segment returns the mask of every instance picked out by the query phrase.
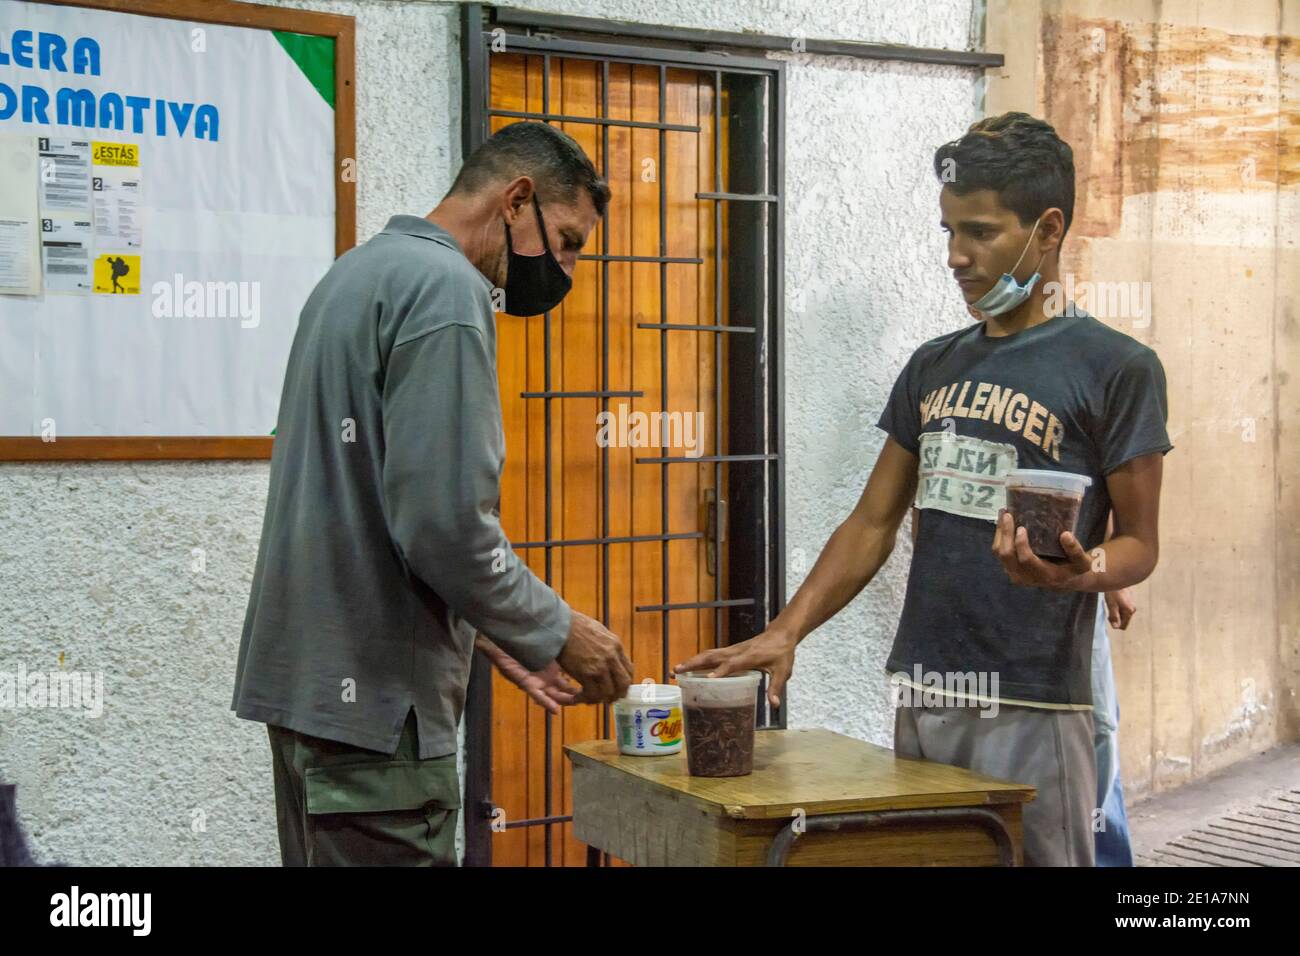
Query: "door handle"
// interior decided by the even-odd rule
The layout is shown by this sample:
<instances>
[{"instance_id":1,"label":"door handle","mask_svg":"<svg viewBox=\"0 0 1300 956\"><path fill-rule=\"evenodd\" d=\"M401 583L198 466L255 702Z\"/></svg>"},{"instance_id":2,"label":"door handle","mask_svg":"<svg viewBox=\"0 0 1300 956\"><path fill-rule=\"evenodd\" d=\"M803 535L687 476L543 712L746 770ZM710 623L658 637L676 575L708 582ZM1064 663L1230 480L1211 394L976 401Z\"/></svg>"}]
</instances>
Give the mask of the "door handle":
<instances>
[{"instance_id":1,"label":"door handle","mask_svg":"<svg viewBox=\"0 0 1300 956\"><path fill-rule=\"evenodd\" d=\"M707 489L706 495L706 571L711 576L717 576L719 563L718 546L726 540L727 504L726 499L718 499L716 489Z\"/></svg>"}]
</instances>

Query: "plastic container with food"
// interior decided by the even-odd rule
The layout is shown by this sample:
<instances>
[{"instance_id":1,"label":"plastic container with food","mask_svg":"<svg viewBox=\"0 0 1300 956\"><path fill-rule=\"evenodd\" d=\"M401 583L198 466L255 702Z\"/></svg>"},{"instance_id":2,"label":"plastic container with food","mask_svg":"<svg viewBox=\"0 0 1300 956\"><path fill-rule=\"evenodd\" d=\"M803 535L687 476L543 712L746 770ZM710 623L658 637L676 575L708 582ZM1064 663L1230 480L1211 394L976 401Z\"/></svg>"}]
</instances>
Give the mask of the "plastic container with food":
<instances>
[{"instance_id":1,"label":"plastic container with food","mask_svg":"<svg viewBox=\"0 0 1300 956\"><path fill-rule=\"evenodd\" d=\"M630 686L626 696L613 704L616 736L621 753L639 756L674 754L681 751L683 743L682 693L677 686L647 682Z\"/></svg>"},{"instance_id":2,"label":"plastic container with food","mask_svg":"<svg viewBox=\"0 0 1300 956\"><path fill-rule=\"evenodd\" d=\"M692 776L713 777L741 776L752 773L757 696L761 675L757 670L711 679L702 671L676 675L682 692L688 771Z\"/></svg>"},{"instance_id":3,"label":"plastic container with food","mask_svg":"<svg viewBox=\"0 0 1300 956\"><path fill-rule=\"evenodd\" d=\"M1064 532L1076 533L1077 520L1086 489L1091 485L1091 477L1065 472L1016 468L1008 473L1006 481L1007 510L1011 513L1016 527L1026 527L1031 550L1040 557L1065 558L1065 553L1060 544L1060 534Z\"/></svg>"}]
</instances>

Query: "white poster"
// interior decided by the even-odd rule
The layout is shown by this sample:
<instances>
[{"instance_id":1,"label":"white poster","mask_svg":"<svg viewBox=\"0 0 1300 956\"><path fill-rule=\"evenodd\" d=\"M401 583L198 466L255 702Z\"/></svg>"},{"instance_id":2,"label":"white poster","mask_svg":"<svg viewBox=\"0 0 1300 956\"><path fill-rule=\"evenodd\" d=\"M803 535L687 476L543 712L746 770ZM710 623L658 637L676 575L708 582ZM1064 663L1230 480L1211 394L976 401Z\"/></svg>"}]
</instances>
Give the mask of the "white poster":
<instances>
[{"instance_id":1,"label":"white poster","mask_svg":"<svg viewBox=\"0 0 1300 956\"><path fill-rule=\"evenodd\" d=\"M95 239L98 246L131 249L139 249L142 239L142 216L140 206L142 179L139 147L129 144L97 142L93 144L91 186L94 206Z\"/></svg>"},{"instance_id":2,"label":"white poster","mask_svg":"<svg viewBox=\"0 0 1300 956\"><path fill-rule=\"evenodd\" d=\"M13 218L0 215L0 294L35 295L40 290L40 273L34 253L35 248L36 220L34 216Z\"/></svg>"},{"instance_id":3,"label":"white poster","mask_svg":"<svg viewBox=\"0 0 1300 956\"><path fill-rule=\"evenodd\" d=\"M38 191L36 138L31 136L0 134L0 295L37 295L40 291L40 267L38 233Z\"/></svg>"},{"instance_id":4,"label":"white poster","mask_svg":"<svg viewBox=\"0 0 1300 956\"><path fill-rule=\"evenodd\" d=\"M59 137L39 137L38 144L40 163L40 205L43 213L67 212L77 214L88 214L90 207L90 144L88 140Z\"/></svg>"},{"instance_id":5,"label":"white poster","mask_svg":"<svg viewBox=\"0 0 1300 956\"><path fill-rule=\"evenodd\" d=\"M42 260L45 291L52 293L87 294L91 289L91 263L92 222L88 213L71 213L51 212L42 216L41 223Z\"/></svg>"},{"instance_id":6,"label":"white poster","mask_svg":"<svg viewBox=\"0 0 1300 956\"><path fill-rule=\"evenodd\" d=\"M97 9L3 0L0 17L0 136L28 137L39 144L32 256L46 287L0 299L0 436L40 436L44 420L56 421L58 435L267 436L274 428L287 356L302 304L335 257L335 172L332 40ZM22 216L0 216L0 249L22 242Z\"/></svg>"}]
</instances>

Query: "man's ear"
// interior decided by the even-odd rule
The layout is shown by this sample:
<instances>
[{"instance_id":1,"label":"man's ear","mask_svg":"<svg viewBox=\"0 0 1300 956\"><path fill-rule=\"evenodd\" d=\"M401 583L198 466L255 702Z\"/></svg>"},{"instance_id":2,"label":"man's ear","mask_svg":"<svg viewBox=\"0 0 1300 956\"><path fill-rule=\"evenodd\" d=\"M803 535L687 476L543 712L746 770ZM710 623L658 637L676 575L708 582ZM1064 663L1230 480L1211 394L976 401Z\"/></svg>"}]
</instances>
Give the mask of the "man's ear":
<instances>
[{"instance_id":1,"label":"man's ear","mask_svg":"<svg viewBox=\"0 0 1300 956\"><path fill-rule=\"evenodd\" d=\"M1063 211L1056 207L1051 207L1043 213L1039 228L1039 244L1042 251L1047 252L1060 249L1065 229Z\"/></svg>"},{"instance_id":2,"label":"man's ear","mask_svg":"<svg viewBox=\"0 0 1300 956\"><path fill-rule=\"evenodd\" d=\"M531 201L534 190L534 184L530 177L522 175L508 183L505 192L505 204L507 212L507 220L512 226L516 222L523 207Z\"/></svg>"}]
</instances>

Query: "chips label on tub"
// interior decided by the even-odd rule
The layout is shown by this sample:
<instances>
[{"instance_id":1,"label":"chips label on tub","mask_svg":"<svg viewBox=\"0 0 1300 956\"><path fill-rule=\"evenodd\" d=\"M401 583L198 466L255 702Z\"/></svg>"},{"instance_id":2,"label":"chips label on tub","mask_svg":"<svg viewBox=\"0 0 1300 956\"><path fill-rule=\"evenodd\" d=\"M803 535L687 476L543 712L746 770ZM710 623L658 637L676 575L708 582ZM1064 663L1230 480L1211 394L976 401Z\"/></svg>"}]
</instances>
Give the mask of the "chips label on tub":
<instances>
[{"instance_id":1,"label":"chips label on tub","mask_svg":"<svg viewBox=\"0 0 1300 956\"><path fill-rule=\"evenodd\" d=\"M622 752L640 755L655 753L673 753L680 750L683 742L683 720L680 706L642 706L630 701L620 701L615 713L619 747Z\"/></svg>"}]
</instances>

